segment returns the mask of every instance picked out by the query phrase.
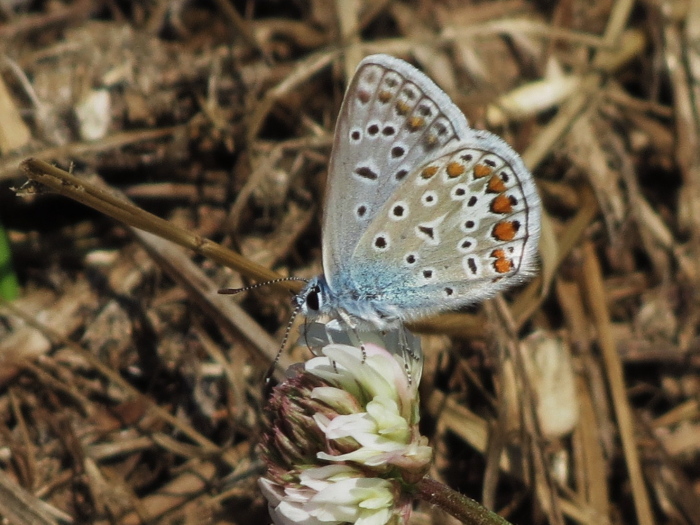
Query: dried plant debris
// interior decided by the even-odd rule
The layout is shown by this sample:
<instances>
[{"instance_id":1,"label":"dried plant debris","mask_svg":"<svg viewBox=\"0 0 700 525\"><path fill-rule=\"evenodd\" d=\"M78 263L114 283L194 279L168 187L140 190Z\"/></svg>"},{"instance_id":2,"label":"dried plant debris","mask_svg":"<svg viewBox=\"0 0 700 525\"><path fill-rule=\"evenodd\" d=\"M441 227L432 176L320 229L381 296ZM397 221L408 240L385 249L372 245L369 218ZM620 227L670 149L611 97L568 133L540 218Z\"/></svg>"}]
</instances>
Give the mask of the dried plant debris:
<instances>
[{"instance_id":1,"label":"dried plant debris","mask_svg":"<svg viewBox=\"0 0 700 525\"><path fill-rule=\"evenodd\" d=\"M267 523L269 511L256 483L263 469L258 453L266 396L264 379L291 315L290 295L268 287L233 296L216 296L216 289L251 284L249 277L123 225L63 197L34 192L19 200L10 189L22 186L18 163L32 155L89 180L99 180L154 214L241 253L248 260L283 275L307 277L321 273L320 220L334 125L347 80L362 57L379 51L409 60L433 78L466 114L472 126L498 133L518 151L534 174L544 206L539 277L518 290L466 311L447 314L412 327L423 333L422 428L435 452L430 474L520 524L700 523L700 182L699 3L665 0L650 2L492 0L232 2L0 2L0 215L22 290L18 300L0 303L0 479L0 515L12 523ZM449 523L434 507L419 504L410 523ZM282 355L285 365L311 357L304 345Z\"/></svg>"}]
</instances>

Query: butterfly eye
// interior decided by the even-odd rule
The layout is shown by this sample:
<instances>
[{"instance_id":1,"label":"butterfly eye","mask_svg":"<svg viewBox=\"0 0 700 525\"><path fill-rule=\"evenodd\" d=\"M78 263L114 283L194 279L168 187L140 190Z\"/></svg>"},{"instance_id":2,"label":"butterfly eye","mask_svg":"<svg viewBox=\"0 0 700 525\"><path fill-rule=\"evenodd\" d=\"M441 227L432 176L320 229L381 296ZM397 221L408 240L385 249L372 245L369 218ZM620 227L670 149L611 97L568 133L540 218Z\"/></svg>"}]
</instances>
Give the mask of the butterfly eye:
<instances>
[{"instance_id":1,"label":"butterfly eye","mask_svg":"<svg viewBox=\"0 0 700 525\"><path fill-rule=\"evenodd\" d=\"M305 300L307 309L313 311L318 311L320 308L320 286L314 286L307 295Z\"/></svg>"}]
</instances>

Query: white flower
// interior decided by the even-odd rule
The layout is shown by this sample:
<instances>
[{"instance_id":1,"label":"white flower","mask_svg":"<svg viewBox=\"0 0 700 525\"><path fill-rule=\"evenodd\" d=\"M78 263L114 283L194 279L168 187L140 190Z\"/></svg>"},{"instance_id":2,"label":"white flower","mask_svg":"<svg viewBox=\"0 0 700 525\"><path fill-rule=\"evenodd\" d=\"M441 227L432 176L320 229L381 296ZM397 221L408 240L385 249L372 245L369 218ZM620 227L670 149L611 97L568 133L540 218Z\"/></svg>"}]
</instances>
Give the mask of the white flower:
<instances>
[{"instance_id":1,"label":"white flower","mask_svg":"<svg viewBox=\"0 0 700 525\"><path fill-rule=\"evenodd\" d=\"M361 472L348 466L337 465L309 469L299 475L300 488L283 487L263 478L258 481L269 504L271 517L276 525L285 525L300 524L309 525L353 523L360 525L383 525L389 521L396 506L395 496L398 492L390 481L378 478L368 478Z\"/></svg>"},{"instance_id":2,"label":"white flower","mask_svg":"<svg viewBox=\"0 0 700 525\"><path fill-rule=\"evenodd\" d=\"M328 344L319 350L323 356L310 359L303 369L275 388L267 409L270 427L264 434L260 445L261 455L268 467L266 478L260 480L260 486L269 503L271 515L276 525L302 524L310 525L352 523L363 525L404 524L410 515L411 485L422 479L430 465L432 450L418 431L419 422L417 383L420 376L420 362L408 355L410 373L400 357L375 344L365 343L362 349L342 344ZM419 356L420 347L412 349Z\"/></svg>"},{"instance_id":3,"label":"white flower","mask_svg":"<svg viewBox=\"0 0 700 525\"><path fill-rule=\"evenodd\" d=\"M418 434L417 385L410 383L403 369L394 356L379 346L368 344L364 346L365 354L358 348L345 345L329 345L322 349L326 357L318 357L306 363L307 371L337 385L337 388L327 387L314 388L312 397L334 407L354 408L357 403L364 406L347 414L338 414L331 418L325 413L316 413L313 418L329 440L352 438L359 446L349 452L342 454L317 453L317 458L329 461L352 461L373 467L391 465L423 471L432 457L432 450ZM355 402L337 403L347 392L352 392Z\"/></svg>"}]
</instances>

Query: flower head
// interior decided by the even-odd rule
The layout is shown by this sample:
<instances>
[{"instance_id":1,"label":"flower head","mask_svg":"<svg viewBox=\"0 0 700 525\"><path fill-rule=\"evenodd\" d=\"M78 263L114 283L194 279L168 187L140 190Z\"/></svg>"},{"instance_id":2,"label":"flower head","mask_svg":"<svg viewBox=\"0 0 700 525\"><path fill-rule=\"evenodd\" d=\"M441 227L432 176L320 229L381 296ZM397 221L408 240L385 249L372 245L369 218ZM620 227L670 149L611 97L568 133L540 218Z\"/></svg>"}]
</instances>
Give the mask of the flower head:
<instances>
[{"instance_id":1,"label":"flower head","mask_svg":"<svg viewBox=\"0 0 700 525\"><path fill-rule=\"evenodd\" d=\"M397 357L379 345L368 343L360 347L331 343L321 349L321 355L307 362L303 370L275 388L268 410L270 426L261 443L262 455L268 466L267 477L259 482L269 502L274 523L353 523L366 524L403 523L410 513L410 500L406 489L425 475L432 457L432 450L418 431L418 408L417 379L421 370L412 371Z\"/></svg>"}]
</instances>

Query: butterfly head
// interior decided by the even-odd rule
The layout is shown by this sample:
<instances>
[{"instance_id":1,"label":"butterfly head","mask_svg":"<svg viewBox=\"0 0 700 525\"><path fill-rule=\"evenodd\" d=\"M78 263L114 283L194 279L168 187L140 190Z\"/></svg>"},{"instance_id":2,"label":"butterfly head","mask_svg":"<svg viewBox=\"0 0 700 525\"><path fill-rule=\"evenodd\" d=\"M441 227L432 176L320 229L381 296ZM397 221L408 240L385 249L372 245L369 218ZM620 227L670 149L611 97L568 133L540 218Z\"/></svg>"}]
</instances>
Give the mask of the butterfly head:
<instances>
[{"instance_id":1,"label":"butterfly head","mask_svg":"<svg viewBox=\"0 0 700 525\"><path fill-rule=\"evenodd\" d=\"M304 288L295 298L295 305L301 312L305 316L312 319L329 312L331 303L331 295L329 286L324 276L322 275L309 280L307 284Z\"/></svg>"}]
</instances>

